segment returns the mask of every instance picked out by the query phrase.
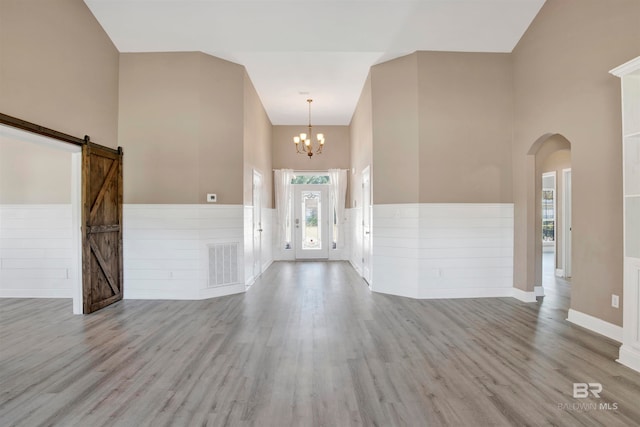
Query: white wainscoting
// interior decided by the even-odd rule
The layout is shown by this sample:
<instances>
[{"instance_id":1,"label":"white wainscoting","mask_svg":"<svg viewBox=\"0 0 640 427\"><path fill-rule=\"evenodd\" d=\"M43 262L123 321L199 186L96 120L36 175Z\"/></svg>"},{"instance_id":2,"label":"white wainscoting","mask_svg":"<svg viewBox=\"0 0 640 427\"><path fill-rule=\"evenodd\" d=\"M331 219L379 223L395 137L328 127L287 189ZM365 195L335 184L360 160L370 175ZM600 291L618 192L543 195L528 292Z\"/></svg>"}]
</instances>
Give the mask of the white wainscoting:
<instances>
[{"instance_id":1,"label":"white wainscoting","mask_svg":"<svg viewBox=\"0 0 640 427\"><path fill-rule=\"evenodd\" d=\"M0 205L0 297L37 298L73 298L78 267L74 261L74 252L72 226L72 209L70 204L61 204L39 205Z\"/></svg>"},{"instance_id":2,"label":"white wainscoting","mask_svg":"<svg viewBox=\"0 0 640 427\"><path fill-rule=\"evenodd\" d=\"M516 293L513 287L513 204L465 204L411 204L373 205L373 274L372 287L373 291L417 298L448 298L503 297L512 296L527 301L535 301L535 297L526 292Z\"/></svg>"},{"instance_id":3,"label":"white wainscoting","mask_svg":"<svg viewBox=\"0 0 640 427\"><path fill-rule=\"evenodd\" d=\"M347 209L349 221L349 227L350 253L349 260L351 264L358 273L362 276L362 210L359 208L350 208Z\"/></svg>"},{"instance_id":4,"label":"white wainscoting","mask_svg":"<svg viewBox=\"0 0 640 427\"><path fill-rule=\"evenodd\" d=\"M124 254L124 299L202 299L242 292L245 288L243 265L243 207L239 205L153 205L124 205ZM209 245L218 243L235 243L239 244L238 259L238 283L216 287L208 287L209 267Z\"/></svg>"}]
</instances>

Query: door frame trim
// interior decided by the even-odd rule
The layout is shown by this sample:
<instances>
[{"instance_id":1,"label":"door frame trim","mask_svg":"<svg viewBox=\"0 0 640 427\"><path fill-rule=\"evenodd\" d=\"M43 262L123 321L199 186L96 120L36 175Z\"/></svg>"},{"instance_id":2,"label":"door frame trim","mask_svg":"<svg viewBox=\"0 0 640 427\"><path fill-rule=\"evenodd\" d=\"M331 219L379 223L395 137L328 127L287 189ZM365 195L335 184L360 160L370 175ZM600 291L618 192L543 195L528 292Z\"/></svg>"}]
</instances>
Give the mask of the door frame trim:
<instances>
[{"instance_id":1,"label":"door frame trim","mask_svg":"<svg viewBox=\"0 0 640 427\"><path fill-rule=\"evenodd\" d=\"M82 170L82 151L71 154L71 188L72 222L72 241L75 248L73 262L76 276L74 281L73 300L73 314L83 314L83 264L82 260L83 254L82 221L82 193L83 189Z\"/></svg>"},{"instance_id":2,"label":"door frame trim","mask_svg":"<svg viewBox=\"0 0 640 427\"><path fill-rule=\"evenodd\" d=\"M554 226L554 241L553 243L554 261L553 272L558 268L557 263L557 245L559 236L558 235L558 225L559 221L558 214L558 206L557 175L556 171L551 171L542 173L542 179L544 183L544 177L553 177L554 184L552 189L553 191L553 204ZM540 185L543 192L545 191L544 185ZM544 243L543 241L542 250L544 254Z\"/></svg>"},{"instance_id":3,"label":"door frame trim","mask_svg":"<svg viewBox=\"0 0 640 427\"><path fill-rule=\"evenodd\" d=\"M362 222L360 228L362 235L362 269L361 276L370 289L373 289L373 270L373 264L372 260L373 252L373 237L372 233L373 213L373 195L371 167L368 165L361 171L362 194L361 192L362 200ZM367 270L365 269L364 260L365 238L364 240L365 231L364 218L365 210L368 210L369 228L368 248L369 260L369 265ZM369 205L365 205L364 177L366 173L368 177L369 193L368 197ZM369 274L368 279L365 273L368 269Z\"/></svg>"},{"instance_id":4,"label":"door frame trim","mask_svg":"<svg viewBox=\"0 0 640 427\"><path fill-rule=\"evenodd\" d=\"M256 239L256 234L263 232L257 230L255 222L256 216L256 208L255 204L256 196L256 179L257 177L260 183L259 193L260 205L258 208L260 209L259 216L259 222L260 230L263 230L262 221L262 214L264 179L263 175L258 169L252 169L252 231L252 274L253 278L251 282L252 283L263 273L262 262L262 248L263 244L262 239L262 235L260 235L260 258L258 261L258 270L256 273L256 244L255 246Z\"/></svg>"},{"instance_id":5,"label":"door frame trim","mask_svg":"<svg viewBox=\"0 0 640 427\"><path fill-rule=\"evenodd\" d=\"M563 278L571 277L572 273L571 259L572 245L570 228L572 227L571 220L572 214L572 178L570 184L567 186L567 176L571 174L572 170L571 168L562 169L562 191L563 189L562 200L563 204L562 209L562 218L563 240L562 251L563 249L563 266L562 264ZM566 227L568 222L571 226L571 227ZM570 188L569 192L567 192L567 188ZM570 209L566 209L568 205Z\"/></svg>"}]
</instances>

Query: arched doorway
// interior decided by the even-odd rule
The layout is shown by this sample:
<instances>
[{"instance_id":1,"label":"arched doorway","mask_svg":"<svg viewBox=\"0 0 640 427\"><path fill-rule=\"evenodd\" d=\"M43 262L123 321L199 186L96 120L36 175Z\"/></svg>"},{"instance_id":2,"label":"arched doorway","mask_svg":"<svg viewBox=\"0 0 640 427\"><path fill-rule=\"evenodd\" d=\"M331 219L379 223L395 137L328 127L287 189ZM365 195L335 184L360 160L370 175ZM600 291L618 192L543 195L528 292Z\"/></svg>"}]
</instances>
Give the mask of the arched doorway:
<instances>
[{"instance_id":1,"label":"arched doorway","mask_svg":"<svg viewBox=\"0 0 640 427\"><path fill-rule=\"evenodd\" d=\"M545 286L548 288L557 286L556 277L569 278L571 275L571 144L562 134L545 134L533 143L527 155L529 164L527 200L527 271L529 279L534 283L536 296L545 296ZM569 299L569 293L564 291L565 296Z\"/></svg>"}]
</instances>

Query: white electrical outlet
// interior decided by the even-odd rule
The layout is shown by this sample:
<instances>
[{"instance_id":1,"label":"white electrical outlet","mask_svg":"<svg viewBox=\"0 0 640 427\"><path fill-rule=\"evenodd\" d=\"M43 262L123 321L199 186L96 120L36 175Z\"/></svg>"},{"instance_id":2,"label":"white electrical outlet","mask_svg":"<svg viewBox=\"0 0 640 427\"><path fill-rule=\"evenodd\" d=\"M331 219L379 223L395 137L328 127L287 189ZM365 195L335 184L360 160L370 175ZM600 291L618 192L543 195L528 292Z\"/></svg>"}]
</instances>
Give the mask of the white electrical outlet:
<instances>
[{"instance_id":1,"label":"white electrical outlet","mask_svg":"<svg viewBox=\"0 0 640 427\"><path fill-rule=\"evenodd\" d=\"M619 296L614 294L612 294L611 299L611 303L612 307L617 308L619 308Z\"/></svg>"},{"instance_id":2,"label":"white electrical outlet","mask_svg":"<svg viewBox=\"0 0 640 427\"><path fill-rule=\"evenodd\" d=\"M207 202L212 203L218 202L217 201L217 195L215 194L207 194Z\"/></svg>"}]
</instances>

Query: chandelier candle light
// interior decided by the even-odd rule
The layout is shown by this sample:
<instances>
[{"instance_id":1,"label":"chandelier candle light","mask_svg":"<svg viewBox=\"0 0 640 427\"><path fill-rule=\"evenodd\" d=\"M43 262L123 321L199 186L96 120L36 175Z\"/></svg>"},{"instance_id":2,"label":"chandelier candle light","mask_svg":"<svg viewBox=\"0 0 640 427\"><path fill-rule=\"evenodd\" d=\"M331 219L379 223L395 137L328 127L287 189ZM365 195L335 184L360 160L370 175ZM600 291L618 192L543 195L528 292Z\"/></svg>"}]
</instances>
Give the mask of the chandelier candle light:
<instances>
[{"instance_id":1,"label":"chandelier candle light","mask_svg":"<svg viewBox=\"0 0 640 427\"><path fill-rule=\"evenodd\" d=\"M312 141L311 109L312 99L307 99L309 107L309 116L308 133L300 133L300 135L293 138L295 144L297 154L306 154L310 160L314 153L314 148ZM316 137L318 142L318 147L315 151L316 154L321 154L325 141L323 133L318 133ZM300 146L301 141L304 144L301 150Z\"/></svg>"}]
</instances>

